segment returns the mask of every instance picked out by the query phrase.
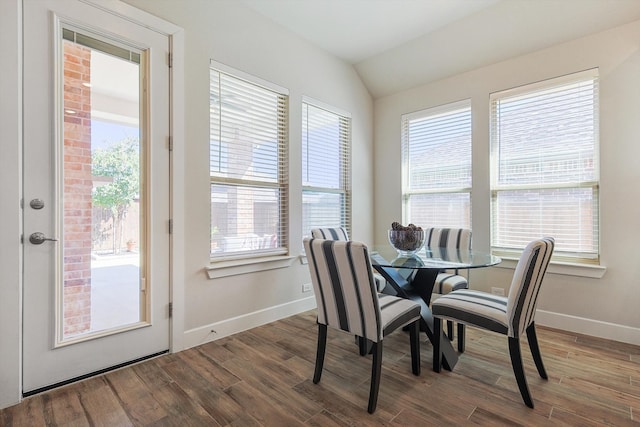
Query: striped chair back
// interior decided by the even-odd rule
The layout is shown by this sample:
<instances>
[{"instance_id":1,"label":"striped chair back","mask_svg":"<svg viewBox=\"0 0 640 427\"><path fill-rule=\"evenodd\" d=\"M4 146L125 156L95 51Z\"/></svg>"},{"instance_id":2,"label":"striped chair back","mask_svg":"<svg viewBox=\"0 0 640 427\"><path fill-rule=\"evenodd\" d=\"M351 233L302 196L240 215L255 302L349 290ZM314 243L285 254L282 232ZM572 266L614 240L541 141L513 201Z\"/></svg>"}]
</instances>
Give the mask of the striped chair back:
<instances>
[{"instance_id":1,"label":"striped chair back","mask_svg":"<svg viewBox=\"0 0 640 427\"><path fill-rule=\"evenodd\" d=\"M540 288L554 249L554 238L546 237L541 239L532 241L524 250L516 267L508 295L507 309L508 337L520 338L529 325L533 322Z\"/></svg>"},{"instance_id":2,"label":"striped chair back","mask_svg":"<svg viewBox=\"0 0 640 427\"><path fill-rule=\"evenodd\" d=\"M327 227L323 228L315 228L311 230L311 234L313 238L332 240L346 241L350 240L349 239L348 233L345 227Z\"/></svg>"},{"instance_id":3,"label":"striped chair back","mask_svg":"<svg viewBox=\"0 0 640 427\"><path fill-rule=\"evenodd\" d=\"M425 231L425 247L439 247L453 249L471 249L471 230L462 228L427 228Z\"/></svg>"},{"instance_id":4,"label":"striped chair back","mask_svg":"<svg viewBox=\"0 0 640 427\"><path fill-rule=\"evenodd\" d=\"M315 239L305 238L304 242L317 304L318 323L378 342L383 339L381 312L370 260L367 247L361 242Z\"/></svg>"}]
</instances>

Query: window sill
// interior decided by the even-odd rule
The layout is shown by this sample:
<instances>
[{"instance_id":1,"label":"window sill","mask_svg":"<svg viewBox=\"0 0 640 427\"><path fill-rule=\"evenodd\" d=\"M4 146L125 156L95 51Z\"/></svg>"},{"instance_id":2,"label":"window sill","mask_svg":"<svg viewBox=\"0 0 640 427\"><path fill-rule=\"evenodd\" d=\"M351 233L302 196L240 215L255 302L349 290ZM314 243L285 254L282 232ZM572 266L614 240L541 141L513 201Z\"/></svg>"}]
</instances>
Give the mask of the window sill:
<instances>
[{"instance_id":1,"label":"window sill","mask_svg":"<svg viewBox=\"0 0 640 427\"><path fill-rule=\"evenodd\" d=\"M213 279L262 271L287 267L291 266L293 260L298 257L292 256L269 256L271 257L247 258L214 262L205 267L209 279Z\"/></svg>"},{"instance_id":2,"label":"window sill","mask_svg":"<svg viewBox=\"0 0 640 427\"><path fill-rule=\"evenodd\" d=\"M573 276L592 278L599 279L603 277L606 272L606 267L599 265L575 264L576 263L557 262L551 261L546 272L553 274ZM519 259L502 257L502 262L494 267L498 268L516 269L515 268Z\"/></svg>"}]
</instances>

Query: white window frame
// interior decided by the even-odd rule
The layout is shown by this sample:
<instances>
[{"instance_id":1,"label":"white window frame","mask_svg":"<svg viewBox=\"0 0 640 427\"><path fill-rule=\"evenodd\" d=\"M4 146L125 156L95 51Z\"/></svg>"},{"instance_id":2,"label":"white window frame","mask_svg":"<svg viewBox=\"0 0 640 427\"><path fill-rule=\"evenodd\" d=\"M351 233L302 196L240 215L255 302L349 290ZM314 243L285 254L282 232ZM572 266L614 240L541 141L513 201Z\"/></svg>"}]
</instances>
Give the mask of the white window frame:
<instances>
[{"instance_id":1,"label":"white window frame","mask_svg":"<svg viewBox=\"0 0 640 427\"><path fill-rule=\"evenodd\" d=\"M520 245L512 245L501 243L506 241L505 237L501 237L499 242L497 202L499 196L502 192L525 191L540 191L544 192L553 191L590 190L592 197L591 237L595 242L595 250L590 252L563 250L563 237L554 236L552 231L540 230L540 234L544 234L556 238L556 245L552 260L557 263L598 266L600 261L599 216L599 121L598 68L584 71L490 94L491 112L491 225L491 249L493 254L506 258L518 258L525 246L524 240L534 239L544 236L540 235L527 235ZM550 91L582 82L589 82L593 83L593 120L592 125L593 141L593 163L594 170L592 178L566 182L533 183L509 184L500 181L500 163L499 159L500 147L500 131L498 121L498 104L501 100L518 99L544 94ZM543 157L547 157L548 149ZM559 143L559 148L565 145Z\"/></svg>"},{"instance_id":2,"label":"white window frame","mask_svg":"<svg viewBox=\"0 0 640 427\"><path fill-rule=\"evenodd\" d=\"M253 188L257 190L273 190L277 191L278 219L275 233L277 241L273 248L272 238L266 245L267 237L259 236L250 239L250 246L241 250L216 252L214 247L218 242L214 236L213 219L210 224L212 247L210 255L211 262L217 262L239 260L250 258L263 262L266 257L280 256L288 254L288 194L289 190L288 175L288 105L289 91L285 88L212 60L210 64L210 73L218 73L225 78L230 78L243 83L249 87L254 86L257 92L271 93L277 96L279 108L277 122L277 165L271 165L277 168L277 183L266 179L262 180L254 174L248 178L227 176L223 173L210 172L210 187L219 186L242 188ZM210 124L212 135L210 139L210 151L212 146L214 129L219 129L214 124L215 117L210 111ZM222 126L220 120L225 120L219 115L217 126ZM231 267L236 264L227 262ZM259 122L258 118L254 118L255 122ZM210 96L214 93L210 90Z\"/></svg>"},{"instance_id":3,"label":"white window frame","mask_svg":"<svg viewBox=\"0 0 640 427\"><path fill-rule=\"evenodd\" d=\"M402 201L403 223L411 223L423 227L432 227L471 228L472 208L471 202L473 161L472 160L472 120L471 99L466 99L402 115L401 120L402 179ZM410 133L412 121L436 119L443 117L452 116L462 111L469 114L468 121L463 122L463 127L454 128L463 133L467 132L469 140L468 155L469 173L468 182L463 185L440 185L432 186L428 185L420 186L416 185L412 186L410 160L412 153L416 148L416 143L412 144ZM456 196L468 195L468 212L458 212L458 218L465 217L463 220L443 219L437 223L417 223L423 221L411 215L411 198L424 195L441 196L443 201ZM455 211L459 205L455 201L449 208ZM446 168L442 168L442 172L447 173ZM444 137L441 132L437 137ZM447 216L451 219L456 216Z\"/></svg>"},{"instance_id":4,"label":"white window frame","mask_svg":"<svg viewBox=\"0 0 640 427\"><path fill-rule=\"evenodd\" d=\"M308 228L304 226L305 220L303 219L302 237L310 236L311 229L317 227L344 227L351 236L351 208L352 198L351 175L351 114L309 97L303 96L302 101L302 186L303 208L303 218L305 217L304 206L304 195L318 194L339 195L342 203L340 217L336 223L311 224ZM304 169L305 159L309 165L312 148L308 145L311 141L304 132L309 129L308 112L314 110L332 115L340 122L340 128L338 146L339 154L338 179L339 185L335 187L314 186L305 179L308 171ZM316 143L323 142L316 139ZM305 151L305 141L307 142Z\"/></svg>"}]
</instances>

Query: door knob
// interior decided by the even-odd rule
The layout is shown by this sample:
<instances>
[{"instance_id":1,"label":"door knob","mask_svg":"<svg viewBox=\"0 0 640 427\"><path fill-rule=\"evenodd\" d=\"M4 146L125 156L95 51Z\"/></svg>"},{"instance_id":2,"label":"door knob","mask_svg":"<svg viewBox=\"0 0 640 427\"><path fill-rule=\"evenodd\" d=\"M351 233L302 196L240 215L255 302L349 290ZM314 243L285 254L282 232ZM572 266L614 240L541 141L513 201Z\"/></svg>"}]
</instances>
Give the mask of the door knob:
<instances>
[{"instance_id":1,"label":"door knob","mask_svg":"<svg viewBox=\"0 0 640 427\"><path fill-rule=\"evenodd\" d=\"M30 235L29 239L30 243L34 244L35 245L39 245L45 242L46 241L57 241L57 239L53 238L49 238L44 235L44 233L40 232L35 232Z\"/></svg>"},{"instance_id":2,"label":"door knob","mask_svg":"<svg viewBox=\"0 0 640 427\"><path fill-rule=\"evenodd\" d=\"M36 199L31 200L29 204L32 209L39 210L43 208L44 208L45 204L43 200L41 199L36 198Z\"/></svg>"}]
</instances>

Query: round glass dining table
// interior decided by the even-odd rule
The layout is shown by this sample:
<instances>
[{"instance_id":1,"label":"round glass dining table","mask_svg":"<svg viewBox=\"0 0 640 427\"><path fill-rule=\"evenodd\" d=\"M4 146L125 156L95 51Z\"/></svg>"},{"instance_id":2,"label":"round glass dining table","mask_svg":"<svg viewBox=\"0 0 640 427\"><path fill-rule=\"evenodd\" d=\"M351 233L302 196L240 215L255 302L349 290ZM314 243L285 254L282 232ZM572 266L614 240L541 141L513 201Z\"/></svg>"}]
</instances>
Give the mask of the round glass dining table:
<instances>
[{"instance_id":1,"label":"round glass dining table","mask_svg":"<svg viewBox=\"0 0 640 427\"><path fill-rule=\"evenodd\" d=\"M495 266L501 262L501 258L491 254L470 250L436 247L425 247L411 255L400 254L397 250L388 244L370 247L370 256L373 268L384 277L388 284L384 291L405 298L418 302L421 306L421 330L426 333L432 344L436 338L433 331L433 317L429 306L434 286L438 273L444 270L472 269ZM450 371L457 362L458 356L448 339L440 339L441 349L443 353L443 366Z\"/></svg>"},{"instance_id":2,"label":"round glass dining table","mask_svg":"<svg viewBox=\"0 0 640 427\"><path fill-rule=\"evenodd\" d=\"M373 260L383 267L435 270L439 271L446 269L470 269L494 266L501 262L501 258L491 254L477 251L451 248L431 247L424 247L412 255L407 255L401 254L394 248L390 244L370 247L370 253Z\"/></svg>"}]
</instances>

